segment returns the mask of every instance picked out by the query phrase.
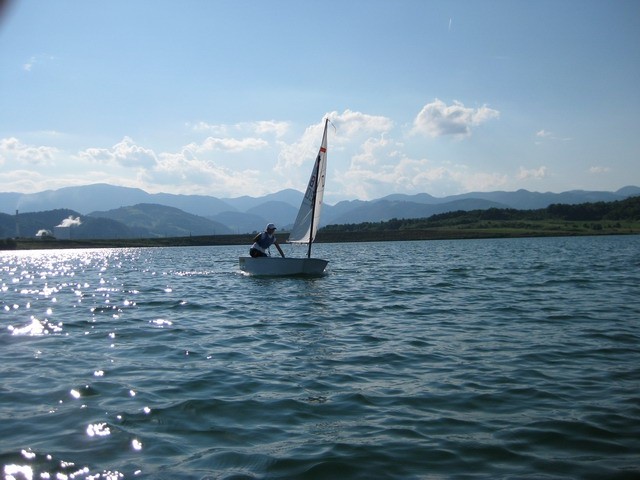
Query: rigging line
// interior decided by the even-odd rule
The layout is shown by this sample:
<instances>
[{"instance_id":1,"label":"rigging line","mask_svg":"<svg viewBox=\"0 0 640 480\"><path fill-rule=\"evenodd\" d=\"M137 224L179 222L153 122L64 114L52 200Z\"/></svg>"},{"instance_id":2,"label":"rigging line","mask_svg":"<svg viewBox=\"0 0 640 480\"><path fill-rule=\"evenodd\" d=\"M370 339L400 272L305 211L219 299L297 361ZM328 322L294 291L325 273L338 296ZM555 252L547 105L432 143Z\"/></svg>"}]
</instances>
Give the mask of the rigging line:
<instances>
[{"instance_id":1,"label":"rigging line","mask_svg":"<svg viewBox=\"0 0 640 480\"><path fill-rule=\"evenodd\" d=\"M328 118L327 119L328 123L334 128L334 131L337 135L337 128L333 122Z\"/></svg>"}]
</instances>

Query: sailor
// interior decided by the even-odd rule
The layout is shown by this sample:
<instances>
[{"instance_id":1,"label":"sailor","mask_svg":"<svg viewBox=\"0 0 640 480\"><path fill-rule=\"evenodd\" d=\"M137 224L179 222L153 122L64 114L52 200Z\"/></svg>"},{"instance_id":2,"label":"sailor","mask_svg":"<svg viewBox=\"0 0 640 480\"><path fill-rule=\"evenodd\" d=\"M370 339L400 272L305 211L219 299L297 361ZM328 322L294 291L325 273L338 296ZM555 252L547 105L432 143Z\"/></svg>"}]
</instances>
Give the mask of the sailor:
<instances>
[{"instance_id":1,"label":"sailor","mask_svg":"<svg viewBox=\"0 0 640 480\"><path fill-rule=\"evenodd\" d=\"M276 238L275 233L276 228L273 223L269 223L263 232L257 235L253 240L253 244L250 249L249 253L251 257L266 257L268 256L266 252L271 245L275 245L281 256L284 258L285 256Z\"/></svg>"}]
</instances>

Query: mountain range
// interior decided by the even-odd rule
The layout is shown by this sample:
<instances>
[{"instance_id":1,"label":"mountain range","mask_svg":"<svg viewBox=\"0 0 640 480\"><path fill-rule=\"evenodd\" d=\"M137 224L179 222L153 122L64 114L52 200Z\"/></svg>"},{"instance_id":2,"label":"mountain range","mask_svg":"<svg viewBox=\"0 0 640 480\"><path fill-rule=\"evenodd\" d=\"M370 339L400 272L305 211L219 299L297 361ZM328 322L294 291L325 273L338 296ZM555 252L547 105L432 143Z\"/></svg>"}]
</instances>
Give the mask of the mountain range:
<instances>
[{"instance_id":1,"label":"mountain range","mask_svg":"<svg viewBox=\"0 0 640 480\"><path fill-rule=\"evenodd\" d=\"M287 230L294 222L303 193L290 189L260 197L220 198L202 195L150 194L140 189L101 184L71 187L28 194L10 192L0 193L0 236L13 236L16 229L16 210L21 214L21 235L34 235L41 230L51 230L70 217L81 216L83 228L75 228L75 234L87 238L100 233L100 238L111 238L204 235L254 232L262 229L266 223L273 222L282 230ZM475 192L439 198L423 193L413 195L395 194L368 201L359 200L343 201L336 204L323 206L321 225L378 222L396 218L425 218L435 214L458 210L470 210L495 208L534 209L546 207L551 204L573 204L619 200L640 194L640 187L628 186L614 192L577 190L558 193L542 193L523 190L514 191ZM54 212L47 222L40 218L27 228L26 224L35 212Z\"/></svg>"}]
</instances>

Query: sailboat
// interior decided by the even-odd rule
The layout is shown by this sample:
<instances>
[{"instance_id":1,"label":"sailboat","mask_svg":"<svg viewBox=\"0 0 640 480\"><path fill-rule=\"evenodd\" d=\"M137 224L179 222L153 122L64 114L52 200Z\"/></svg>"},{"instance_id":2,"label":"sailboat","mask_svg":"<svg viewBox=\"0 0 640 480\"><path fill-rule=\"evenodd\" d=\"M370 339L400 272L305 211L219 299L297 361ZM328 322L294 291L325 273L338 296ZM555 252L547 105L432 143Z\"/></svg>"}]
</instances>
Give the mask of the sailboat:
<instances>
[{"instance_id":1,"label":"sailboat","mask_svg":"<svg viewBox=\"0 0 640 480\"><path fill-rule=\"evenodd\" d=\"M246 273L254 275L272 275L276 276L287 275L322 275L329 261L311 257L311 250L317 231L323 199L326 173L327 153L327 129L329 120L325 118L325 123L321 145L312 171L308 185L288 240L288 243L307 244L307 256L295 258L291 257L282 258L278 257L239 257L240 270Z\"/></svg>"}]
</instances>

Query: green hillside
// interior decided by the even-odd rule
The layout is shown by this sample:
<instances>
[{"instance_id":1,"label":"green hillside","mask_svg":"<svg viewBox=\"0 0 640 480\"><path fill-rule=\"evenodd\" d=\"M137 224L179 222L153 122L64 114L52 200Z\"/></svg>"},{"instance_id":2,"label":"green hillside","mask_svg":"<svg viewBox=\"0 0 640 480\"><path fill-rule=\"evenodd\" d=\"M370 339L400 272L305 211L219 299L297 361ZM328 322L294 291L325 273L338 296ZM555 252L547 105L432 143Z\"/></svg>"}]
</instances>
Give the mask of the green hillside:
<instances>
[{"instance_id":1,"label":"green hillside","mask_svg":"<svg viewBox=\"0 0 640 480\"><path fill-rule=\"evenodd\" d=\"M587 203L575 205L553 204L544 209L524 210L491 208L485 210L457 211L434 215L428 218L416 219L394 219L382 222L367 222L356 224L329 225L323 228L318 234L336 235L349 233L404 232L410 237L409 232L423 231L438 232L449 232L449 236L454 236L457 231L462 238L470 237L474 231L479 236L562 235L604 233L640 233L640 197L632 197L621 201Z\"/></svg>"},{"instance_id":2,"label":"green hillside","mask_svg":"<svg viewBox=\"0 0 640 480\"><path fill-rule=\"evenodd\" d=\"M555 204L543 209L525 210L491 208L486 210L460 211L439 214L420 219L393 219L389 221L339 225L330 225L319 230L316 239L317 243L451 239L591 235L640 234L640 197L632 197L621 201L588 203L575 205ZM0 249L84 248L91 247L143 247L166 246L241 245L250 245L252 235L201 235L184 234L159 238L153 236L133 238L118 237L84 238L78 235L69 240L58 240L50 238L23 238L0 240ZM0 214L0 234L10 238L15 228L15 217ZM46 228L52 221L43 222L41 214L34 214L29 224L32 231L38 228ZM46 212L58 221L68 218L70 210ZM287 237L287 232L280 232L279 237L284 241ZM142 217L147 221L151 221L147 211ZM95 221L109 220L96 217ZM91 217L82 217L83 221Z\"/></svg>"}]
</instances>

